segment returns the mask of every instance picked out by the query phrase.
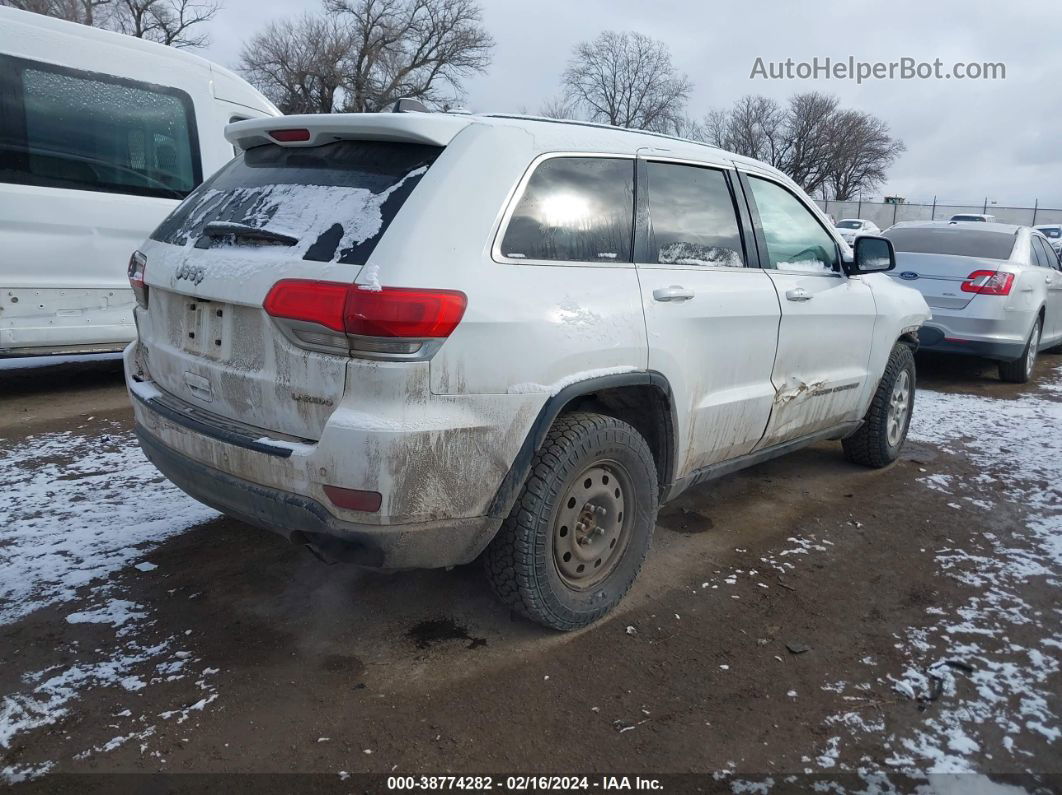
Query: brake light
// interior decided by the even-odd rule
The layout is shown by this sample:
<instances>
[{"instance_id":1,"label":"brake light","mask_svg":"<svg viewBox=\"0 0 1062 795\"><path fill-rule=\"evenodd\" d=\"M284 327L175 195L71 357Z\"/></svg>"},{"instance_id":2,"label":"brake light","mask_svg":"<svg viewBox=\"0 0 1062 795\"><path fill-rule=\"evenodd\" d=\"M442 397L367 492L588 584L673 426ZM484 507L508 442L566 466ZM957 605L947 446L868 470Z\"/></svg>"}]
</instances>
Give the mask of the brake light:
<instances>
[{"instance_id":1,"label":"brake light","mask_svg":"<svg viewBox=\"0 0 1062 795\"><path fill-rule=\"evenodd\" d=\"M135 297L137 304L141 307L146 309L148 304L147 287L145 283L146 265L147 263L145 255L139 251L134 251L130 258L127 272L129 281Z\"/></svg>"},{"instance_id":2,"label":"brake light","mask_svg":"<svg viewBox=\"0 0 1062 795\"><path fill-rule=\"evenodd\" d=\"M307 129L283 129L281 130L273 130L268 133L273 139L279 142L304 142L310 140L310 131Z\"/></svg>"},{"instance_id":3,"label":"brake light","mask_svg":"<svg viewBox=\"0 0 1062 795\"><path fill-rule=\"evenodd\" d=\"M349 292L344 310L344 326L348 334L379 337L404 338L446 338L455 330L463 315L467 302L464 292L445 290L427 290L385 287L374 291L355 288Z\"/></svg>"},{"instance_id":4,"label":"brake light","mask_svg":"<svg viewBox=\"0 0 1062 795\"><path fill-rule=\"evenodd\" d=\"M462 320L467 303L466 295L460 291L386 287L369 291L357 285L309 280L287 279L276 282L264 301L264 309L271 317L288 322L285 327L296 341L314 347L377 355L399 354L407 357L419 353L425 341L446 339Z\"/></svg>"},{"instance_id":5,"label":"brake light","mask_svg":"<svg viewBox=\"0 0 1062 795\"><path fill-rule=\"evenodd\" d=\"M1014 274L990 270L978 270L971 273L961 285L961 291L985 295L1009 295L1013 284Z\"/></svg>"},{"instance_id":6,"label":"brake light","mask_svg":"<svg viewBox=\"0 0 1062 795\"><path fill-rule=\"evenodd\" d=\"M343 309L351 286L343 284L319 281L290 279L277 282L271 289L264 302L264 309L272 317L313 323L340 332L344 332L343 317Z\"/></svg>"}]
</instances>

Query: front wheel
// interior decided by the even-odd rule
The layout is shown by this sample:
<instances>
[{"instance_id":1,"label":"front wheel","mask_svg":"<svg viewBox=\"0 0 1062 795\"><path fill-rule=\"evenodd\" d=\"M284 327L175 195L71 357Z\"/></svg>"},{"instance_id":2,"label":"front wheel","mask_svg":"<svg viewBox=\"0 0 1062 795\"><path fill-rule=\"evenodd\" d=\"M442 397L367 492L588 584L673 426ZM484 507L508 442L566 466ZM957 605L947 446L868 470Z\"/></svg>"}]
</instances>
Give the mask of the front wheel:
<instances>
[{"instance_id":1,"label":"front wheel","mask_svg":"<svg viewBox=\"0 0 1062 795\"><path fill-rule=\"evenodd\" d=\"M496 595L508 606L540 624L557 630L571 630L586 626L609 612L626 594L639 572L648 551L657 510L657 480L654 459L646 441L632 426L613 417L589 412L575 412L559 416L535 457L530 474L513 509L484 555L487 577Z\"/></svg>"},{"instance_id":2,"label":"front wheel","mask_svg":"<svg viewBox=\"0 0 1062 795\"><path fill-rule=\"evenodd\" d=\"M854 463L874 468L884 467L896 460L906 438L913 409L916 377L914 356L909 346L898 342L894 347L879 385L864 419L864 423L856 433L842 441L843 450L847 458Z\"/></svg>"},{"instance_id":3,"label":"front wheel","mask_svg":"<svg viewBox=\"0 0 1062 795\"><path fill-rule=\"evenodd\" d=\"M1031 378L1035 366L1042 329L1042 320L1038 317L1035 322L1022 355L1019 359L1012 362L1000 362L998 366L1000 379L1005 382L1016 383L1027 383Z\"/></svg>"}]
</instances>

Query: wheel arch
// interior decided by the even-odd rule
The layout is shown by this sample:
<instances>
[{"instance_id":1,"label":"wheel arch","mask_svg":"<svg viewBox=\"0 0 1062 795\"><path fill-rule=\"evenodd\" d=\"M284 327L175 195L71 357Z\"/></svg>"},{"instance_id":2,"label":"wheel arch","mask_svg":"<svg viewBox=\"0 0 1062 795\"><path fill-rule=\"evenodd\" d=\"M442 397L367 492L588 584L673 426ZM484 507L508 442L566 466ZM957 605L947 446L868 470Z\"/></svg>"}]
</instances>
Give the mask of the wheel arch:
<instances>
[{"instance_id":1,"label":"wheel arch","mask_svg":"<svg viewBox=\"0 0 1062 795\"><path fill-rule=\"evenodd\" d=\"M514 461L494 496L487 514L498 519L507 516L529 473L534 455L539 450L556 418L566 411L584 410L609 415L628 423L642 434L654 455L661 498L669 492L674 475L677 419L672 390L666 377L656 371L636 371L589 378L566 386L546 401L531 427Z\"/></svg>"}]
</instances>

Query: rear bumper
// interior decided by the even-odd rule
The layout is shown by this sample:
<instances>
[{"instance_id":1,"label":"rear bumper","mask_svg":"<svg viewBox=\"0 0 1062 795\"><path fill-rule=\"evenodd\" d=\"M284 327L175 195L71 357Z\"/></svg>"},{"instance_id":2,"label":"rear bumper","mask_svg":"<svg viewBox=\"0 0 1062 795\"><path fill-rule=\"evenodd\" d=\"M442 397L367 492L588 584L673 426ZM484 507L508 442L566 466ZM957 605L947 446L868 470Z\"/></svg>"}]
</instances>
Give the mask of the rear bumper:
<instances>
[{"instance_id":1,"label":"rear bumper","mask_svg":"<svg viewBox=\"0 0 1062 795\"><path fill-rule=\"evenodd\" d=\"M919 332L920 350L976 356L1003 361L1012 361L1021 357L1038 310L1035 306L1015 306L995 296L977 295L963 309L932 308L932 318L924 324Z\"/></svg>"},{"instance_id":2,"label":"rear bumper","mask_svg":"<svg viewBox=\"0 0 1062 795\"><path fill-rule=\"evenodd\" d=\"M930 323L926 323L919 332L919 350L941 353L967 355L987 358L1002 361L1012 361L1020 358L1024 351L1025 342L1021 340L1017 341L986 338L967 338L958 336L947 328Z\"/></svg>"},{"instance_id":3,"label":"rear bumper","mask_svg":"<svg viewBox=\"0 0 1062 795\"><path fill-rule=\"evenodd\" d=\"M491 539L501 523L488 517L397 525L368 525L340 520L318 501L302 495L250 482L193 460L170 448L138 422L136 432L145 455L167 478L191 496L217 510L252 525L273 531L296 543L306 544L325 559L384 569L435 568L462 564L472 561Z\"/></svg>"}]
</instances>

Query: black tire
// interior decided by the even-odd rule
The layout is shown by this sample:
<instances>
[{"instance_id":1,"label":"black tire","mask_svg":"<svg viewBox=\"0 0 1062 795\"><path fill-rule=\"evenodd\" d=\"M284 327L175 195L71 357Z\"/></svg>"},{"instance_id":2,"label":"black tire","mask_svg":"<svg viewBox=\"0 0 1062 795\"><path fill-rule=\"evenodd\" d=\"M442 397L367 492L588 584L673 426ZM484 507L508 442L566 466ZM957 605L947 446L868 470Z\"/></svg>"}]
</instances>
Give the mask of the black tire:
<instances>
[{"instance_id":1,"label":"black tire","mask_svg":"<svg viewBox=\"0 0 1062 795\"><path fill-rule=\"evenodd\" d=\"M640 571L649 548L658 506L658 489L655 462L645 439L630 425L610 416L586 412L562 414L555 422L540 450L536 453L528 479L510 513L483 556L488 580L497 597L512 609L549 628L567 631L587 626L608 613L627 593ZM566 580L561 566L571 568L571 553L562 564L564 544L574 545L576 532L587 525L581 523L570 531L559 524L577 502L573 494L592 481L583 477L594 472L603 484L609 484L609 472L614 478L607 490L615 486L617 498L623 481L621 509L613 512L617 526L611 548L601 553L608 565L599 572L579 576L602 578L581 588ZM591 510L591 543L596 543L597 520ZM562 530L572 534L565 542L557 539Z\"/></svg>"},{"instance_id":2,"label":"black tire","mask_svg":"<svg viewBox=\"0 0 1062 795\"><path fill-rule=\"evenodd\" d=\"M914 356L909 346L899 343L894 346L885 370L860 429L842 441L845 456L854 463L873 468L882 468L896 460L905 441L914 407L916 376ZM894 434L890 440L890 409L896 388L900 382L905 372L909 394L906 413L901 422L897 423L899 430L898 439Z\"/></svg>"},{"instance_id":3,"label":"black tire","mask_svg":"<svg viewBox=\"0 0 1062 795\"><path fill-rule=\"evenodd\" d=\"M1042 319L1037 317L1022 355L1019 359L1009 362L999 362L998 367L999 376L1002 381L1012 383L1026 383L1031 379L1033 367L1035 366L1042 329Z\"/></svg>"}]
</instances>

